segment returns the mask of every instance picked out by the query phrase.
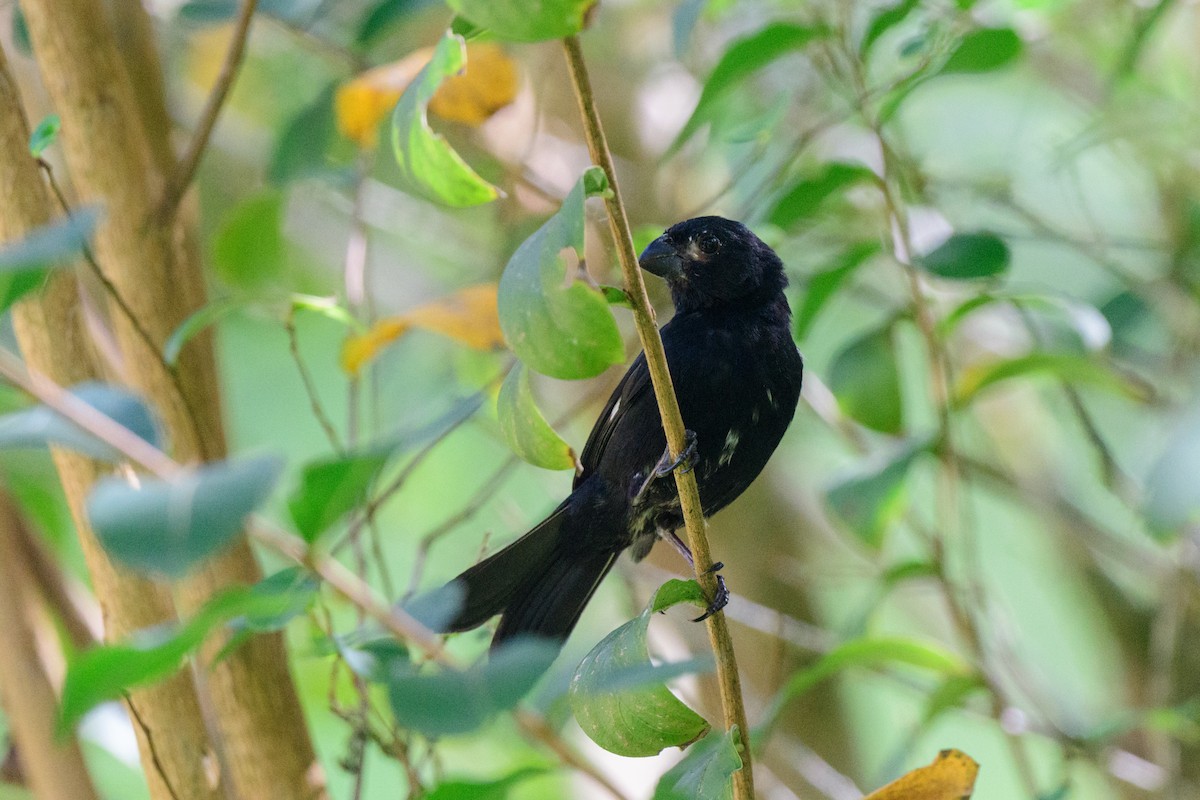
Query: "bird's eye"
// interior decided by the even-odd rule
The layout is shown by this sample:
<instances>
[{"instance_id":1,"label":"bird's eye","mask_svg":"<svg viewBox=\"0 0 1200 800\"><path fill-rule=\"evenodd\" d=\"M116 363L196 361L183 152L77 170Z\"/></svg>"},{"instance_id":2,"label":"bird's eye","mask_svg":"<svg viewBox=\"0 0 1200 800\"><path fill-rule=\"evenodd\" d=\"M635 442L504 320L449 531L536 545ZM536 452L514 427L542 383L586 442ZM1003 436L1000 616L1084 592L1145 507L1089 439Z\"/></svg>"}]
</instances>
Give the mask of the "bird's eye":
<instances>
[{"instance_id":1,"label":"bird's eye","mask_svg":"<svg viewBox=\"0 0 1200 800\"><path fill-rule=\"evenodd\" d=\"M705 233L700 236L697 243L699 248L704 254L711 255L719 251L721 244L720 239L710 233Z\"/></svg>"}]
</instances>

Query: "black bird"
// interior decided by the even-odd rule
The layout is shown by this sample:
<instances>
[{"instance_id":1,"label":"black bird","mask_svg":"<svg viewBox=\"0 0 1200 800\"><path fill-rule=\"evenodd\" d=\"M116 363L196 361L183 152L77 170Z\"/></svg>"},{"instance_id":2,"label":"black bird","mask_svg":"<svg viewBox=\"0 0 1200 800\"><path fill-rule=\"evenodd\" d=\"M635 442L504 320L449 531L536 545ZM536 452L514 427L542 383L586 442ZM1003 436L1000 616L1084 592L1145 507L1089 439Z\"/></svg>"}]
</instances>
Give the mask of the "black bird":
<instances>
[{"instance_id":1,"label":"black bird","mask_svg":"<svg viewBox=\"0 0 1200 800\"><path fill-rule=\"evenodd\" d=\"M640 256L640 267L667 280L677 313L661 330L667 360L691 444L683 468L695 468L704 515L712 515L738 497L763 469L794 415L801 388L803 362L791 336L790 310L783 291L788 282L777 254L741 223L710 215L677 223L650 244ZM565 640L599 584L623 549L630 548L634 561L643 559L660 537L674 544L690 562L690 551L674 532L684 526L671 463L644 353L636 359L612 395L586 442L572 492L549 517L515 542L462 573L457 579L466 589L463 608L446 630L461 631L477 627L496 614L503 613L491 646L523 633Z\"/></svg>"}]
</instances>

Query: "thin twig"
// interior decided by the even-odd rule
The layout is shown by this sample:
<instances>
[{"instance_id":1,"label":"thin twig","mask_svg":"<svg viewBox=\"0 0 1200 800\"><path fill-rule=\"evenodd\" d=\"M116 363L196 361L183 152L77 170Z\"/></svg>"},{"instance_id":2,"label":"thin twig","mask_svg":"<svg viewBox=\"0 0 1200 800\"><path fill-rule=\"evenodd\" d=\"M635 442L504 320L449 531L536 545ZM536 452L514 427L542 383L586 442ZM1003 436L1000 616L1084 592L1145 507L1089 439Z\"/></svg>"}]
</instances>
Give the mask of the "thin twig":
<instances>
[{"instance_id":1,"label":"thin twig","mask_svg":"<svg viewBox=\"0 0 1200 800\"><path fill-rule=\"evenodd\" d=\"M340 455L344 452L343 446L330 418L321 403L315 382L304 360L299 346L298 335L295 323L295 308L288 311L284 324L288 339L290 354L298 369L306 395L308 396L313 413L334 450Z\"/></svg>"},{"instance_id":2,"label":"thin twig","mask_svg":"<svg viewBox=\"0 0 1200 800\"><path fill-rule=\"evenodd\" d=\"M160 219L165 220L173 217L196 172L220 113L235 80L242 62L257 0L241 0L230 43L217 78L209 95L187 148L177 164L165 187L158 209Z\"/></svg>"},{"instance_id":3,"label":"thin twig","mask_svg":"<svg viewBox=\"0 0 1200 800\"><path fill-rule=\"evenodd\" d=\"M592 159L606 174L610 191L605 200L610 226L625 280L625 289L631 300L635 322L654 389L670 453L674 459L687 447L686 433L666 360L664 349L634 251L630 227L621 198L611 153L608 147L578 37L570 35L563 43L570 76L582 116L588 148ZM707 617L707 629L716 660L725 730L739 729L738 749L743 767L734 773L733 783L735 800L752 800L754 795L749 733L734 649L725 615L719 612ZM710 597L715 596L719 586L711 570L713 562L706 534L706 526L695 474L678 470L674 473L689 545L693 555L696 580Z\"/></svg>"}]
</instances>

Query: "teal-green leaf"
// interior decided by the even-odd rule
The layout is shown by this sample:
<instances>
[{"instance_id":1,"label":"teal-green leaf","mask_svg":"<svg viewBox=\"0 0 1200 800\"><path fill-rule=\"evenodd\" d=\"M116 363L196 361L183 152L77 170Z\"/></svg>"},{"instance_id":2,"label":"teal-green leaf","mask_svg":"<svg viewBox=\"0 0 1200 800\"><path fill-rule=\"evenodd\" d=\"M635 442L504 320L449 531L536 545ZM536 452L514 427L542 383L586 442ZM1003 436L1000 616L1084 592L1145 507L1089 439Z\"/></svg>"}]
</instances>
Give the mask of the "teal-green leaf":
<instances>
[{"instance_id":1,"label":"teal-green leaf","mask_svg":"<svg viewBox=\"0 0 1200 800\"><path fill-rule=\"evenodd\" d=\"M553 429L546 420L537 406L533 397L528 374L521 364L516 364L502 384L497 400L497 415L502 435L513 452L529 463L547 469L566 470L574 467L576 458L573 450Z\"/></svg>"},{"instance_id":2,"label":"teal-green leaf","mask_svg":"<svg viewBox=\"0 0 1200 800\"><path fill-rule=\"evenodd\" d=\"M911 467L918 457L929 449L929 441L922 441L903 447L880 465L839 481L826 490L826 501L831 511L840 519L865 543L874 548L881 546L884 534L889 526L903 510L907 477Z\"/></svg>"},{"instance_id":3,"label":"teal-green leaf","mask_svg":"<svg viewBox=\"0 0 1200 800\"><path fill-rule=\"evenodd\" d=\"M828 36L830 32L824 27L775 22L748 36L735 41L726 51L708 77L696 106L671 148L675 149L693 135L711 116L714 106L730 90L747 77L780 57L804 48L814 40Z\"/></svg>"},{"instance_id":4,"label":"teal-green leaf","mask_svg":"<svg viewBox=\"0 0 1200 800\"><path fill-rule=\"evenodd\" d=\"M829 384L843 411L867 427L889 434L899 434L903 428L903 405L899 371L897 364L891 326L886 325L858 337L836 355L830 368Z\"/></svg>"},{"instance_id":5,"label":"teal-green leaf","mask_svg":"<svg viewBox=\"0 0 1200 800\"><path fill-rule=\"evenodd\" d=\"M818 174L803 178L791 187L775 205L769 215L769 222L783 228L788 228L797 221L811 217L826 200L840 191L856 184L875 182L876 174L861 164L834 162L825 165Z\"/></svg>"},{"instance_id":6,"label":"teal-green leaf","mask_svg":"<svg viewBox=\"0 0 1200 800\"><path fill-rule=\"evenodd\" d=\"M976 73L994 70L1006 65L1015 60L1021 53L1023 45L1017 33L1012 28L989 28L973 31L965 36L940 70L940 74L967 73Z\"/></svg>"},{"instance_id":7,"label":"teal-green leaf","mask_svg":"<svg viewBox=\"0 0 1200 800\"><path fill-rule=\"evenodd\" d=\"M106 479L96 486L87 500L88 515L102 545L108 554L125 565L138 571L180 577L201 561L222 549L240 533L244 518L267 498L283 467L283 460L272 455L243 460L211 463L189 470L170 480L143 480L139 489L120 479Z\"/></svg>"},{"instance_id":8,"label":"teal-green leaf","mask_svg":"<svg viewBox=\"0 0 1200 800\"><path fill-rule=\"evenodd\" d=\"M661 777L651 800L733 800L732 775L743 767L735 740L741 734L735 726L720 734L711 734L692 745L682 760Z\"/></svg>"},{"instance_id":9,"label":"teal-green leaf","mask_svg":"<svg viewBox=\"0 0 1200 800\"><path fill-rule=\"evenodd\" d=\"M5 310L24 295L38 287L49 269L65 265L86 247L101 216L99 208L94 205L75 210L65 219L34 229L23 238L0 247L0 311Z\"/></svg>"},{"instance_id":10,"label":"teal-green leaf","mask_svg":"<svg viewBox=\"0 0 1200 800\"><path fill-rule=\"evenodd\" d=\"M1150 532L1156 539L1166 542L1175 540L1185 528L1200 519L1200 489L1195 478L1200 472L1200 410L1192 409L1188 416L1178 422L1165 448L1153 464L1146 478L1142 512Z\"/></svg>"},{"instance_id":11,"label":"teal-green leaf","mask_svg":"<svg viewBox=\"0 0 1200 800\"><path fill-rule=\"evenodd\" d=\"M986 389L998 383L1016 378L1040 374L1050 375L1068 383L1085 384L1136 399L1146 400L1145 389L1093 358L1070 353L1033 352L1023 356L970 366L958 373L950 402L955 409L967 407Z\"/></svg>"},{"instance_id":12,"label":"teal-green leaf","mask_svg":"<svg viewBox=\"0 0 1200 800\"><path fill-rule=\"evenodd\" d=\"M1008 269L1010 262L1010 251L1004 241L994 234L986 232L955 233L931 252L917 259L917 264L932 274L949 279L968 279L987 278L1002 274Z\"/></svg>"},{"instance_id":13,"label":"teal-green leaf","mask_svg":"<svg viewBox=\"0 0 1200 800\"><path fill-rule=\"evenodd\" d=\"M862 264L881 250L879 243L872 241L865 241L852 245L837 257L832 266L814 275L808 280L802 303L796 315L794 330L794 337L801 342L808 334L820 313L827 303Z\"/></svg>"},{"instance_id":14,"label":"teal-green leaf","mask_svg":"<svg viewBox=\"0 0 1200 800\"><path fill-rule=\"evenodd\" d=\"M754 739L758 741L769 732L778 719L780 713L789 701L804 694L825 680L851 667L879 668L897 665L909 666L932 672L944 677L971 675L971 668L962 658L939 645L901 637L867 637L847 641L825 654L813 664L796 672L779 692L764 717L763 723L755 730Z\"/></svg>"},{"instance_id":15,"label":"teal-green leaf","mask_svg":"<svg viewBox=\"0 0 1200 800\"><path fill-rule=\"evenodd\" d=\"M625 756L652 756L671 746L685 746L703 736L709 727L708 723L671 693L662 681L649 685L639 682L651 674L645 670L651 666L647 644L647 630L652 613L679 602L703 602L703 594L687 586L690 582L672 581L659 590L666 593L660 602L657 594L641 615L611 632L580 663L571 682L569 698L576 720L589 738L608 751ZM616 690L609 688L612 683L629 687Z\"/></svg>"},{"instance_id":16,"label":"teal-green leaf","mask_svg":"<svg viewBox=\"0 0 1200 800\"><path fill-rule=\"evenodd\" d=\"M60 709L60 729L67 729L98 703L119 697L122 692L168 677L182 666L184 658L196 650L209 634L219 626L232 622L236 629L255 631L277 630L302 611L316 594L316 581L297 569L288 569L267 578L254 586L237 587L215 596L183 624L166 624L136 632L128 641L94 647L75 656L69 662Z\"/></svg>"},{"instance_id":17,"label":"teal-green leaf","mask_svg":"<svg viewBox=\"0 0 1200 800\"><path fill-rule=\"evenodd\" d=\"M288 508L294 523L304 539L311 544L347 513L362 503L368 490L389 460L390 452L390 448L368 450L310 462L303 467L300 485L288 500Z\"/></svg>"},{"instance_id":18,"label":"teal-green leaf","mask_svg":"<svg viewBox=\"0 0 1200 800\"><path fill-rule=\"evenodd\" d=\"M35 158L40 158L44 152L56 139L61 129L61 120L58 114L52 114L42 119L31 134L29 144L30 154Z\"/></svg>"},{"instance_id":19,"label":"teal-green leaf","mask_svg":"<svg viewBox=\"0 0 1200 800\"><path fill-rule=\"evenodd\" d=\"M427 106L443 80L462 71L466 63L465 42L461 36L447 32L436 46L430 61L411 82L399 100L392 117L392 137L393 151L399 167L401 188L419 197L451 207L469 207L489 202L501 195L497 188L481 178L461 157L440 134L435 133L429 125L427 117Z\"/></svg>"},{"instance_id":20,"label":"teal-green leaf","mask_svg":"<svg viewBox=\"0 0 1200 800\"><path fill-rule=\"evenodd\" d=\"M466 670L444 668L431 672L423 672L406 658L397 658L387 665L385 682L394 716L401 726L432 736L467 733L482 726L498 712L510 709L532 688L553 662L559 650L559 642L533 637L512 640L490 654L486 663L477 664Z\"/></svg>"},{"instance_id":21,"label":"teal-green leaf","mask_svg":"<svg viewBox=\"0 0 1200 800\"><path fill-rule=\"evenodd\" d=\"M611 365L624 361L625 355L621 336L603 292L574 277L568 282L564 250L571 249L578 253L584 253L584 197L608 191L602 170L592 167L575 184L559 211L521 244L508 262L499 284L498 305L501 326L507 342L520 359L533 369L555 378L574 379L592 377Z\"/></svg>"},{"instance_id":22,"label":"teal-green leaf","mask_svg":"<svg viewBox=\"0 0 1200 800\"><path fill-rule=\"evenodd\" d=\"M457 13L501 38L517 41L530 42L564 38L580 32L587 23L588 13L599 0L447 0L447 4Z\"/></svg>"},{"instance_id":23,"label":"teal-green leaf","mask_svg":"<svg viewBox=\"0 0 1200 800\"><path fill-rule=\"evenodd\" d=\"M97 459L120 462L124 458L118 451L78 427L46 406L39 405L0 416L0 449L28 448L44 448L52 445L66 447ZM151 411L139 397L120 387L86 381L69 389L73 396L126 428L152 445L161 447L159 427Z\"/></svg>"}]
</instances>

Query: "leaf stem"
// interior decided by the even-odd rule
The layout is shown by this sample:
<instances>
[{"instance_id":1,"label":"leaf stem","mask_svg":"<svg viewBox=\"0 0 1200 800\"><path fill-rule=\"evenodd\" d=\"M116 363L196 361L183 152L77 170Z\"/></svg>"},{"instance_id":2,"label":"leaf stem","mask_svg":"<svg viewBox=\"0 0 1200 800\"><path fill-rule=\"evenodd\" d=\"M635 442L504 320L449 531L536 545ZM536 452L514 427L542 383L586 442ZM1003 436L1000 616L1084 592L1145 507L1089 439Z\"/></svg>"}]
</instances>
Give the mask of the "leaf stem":
<instances>
[{"instance_id":1,"label":"leaf stem","mask_svg":"<svg viewBox=\"0 0 1200 800\"><path fill-rule=\"evenodd\" d=\"M605 171L611 192L605 199L610 225L626 284L625 289L631 300L636 327L647 362L671 455L676 458L687 446L685 428L669 371L662 342L635 253L628 219L622 202L611 155L598 112L578 36L571 36L563 40L568 68L583 120L588 148L593 161ZM742 733L738 746L743 768L734 773L734 797L738 800L752 800L754 794L747 722L734 649L725 615L719 612L707 618L707 629L716 660L725 729L738 728ZM710 598L718 589L715 576L710 572L713 562L706 534L706 525L694 473L675 470L675 477L690 548L693 555L696 580Z\"/></svg>"}]
</instances>

